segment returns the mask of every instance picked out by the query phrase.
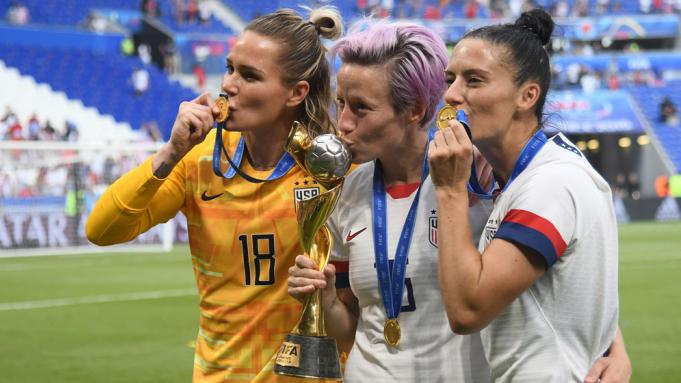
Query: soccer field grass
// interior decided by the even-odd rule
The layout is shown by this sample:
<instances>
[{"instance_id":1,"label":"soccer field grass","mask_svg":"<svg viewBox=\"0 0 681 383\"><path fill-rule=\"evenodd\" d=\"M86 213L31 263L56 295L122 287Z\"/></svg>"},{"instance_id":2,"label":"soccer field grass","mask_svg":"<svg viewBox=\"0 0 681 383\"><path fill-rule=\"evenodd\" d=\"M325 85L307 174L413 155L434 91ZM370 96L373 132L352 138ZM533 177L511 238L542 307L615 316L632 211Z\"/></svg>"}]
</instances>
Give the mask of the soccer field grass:
<instances>
[{"instance_id":1,"label":"soccer field grass","mask_svg":"<svg viewBox=\"0 0 681 383\"><path fill-rule=\"evenodd\" d=\"M620 226L620 322L634 370L632 382L681 382L681 223L636 223Z\"/></svg>"},{"instance_id":2,"label":"soccer field grass","mask_svg":"<svg viewBox=\"0 0 681 383\"><path fill-rule=\"evenodd\" d=\"M99 254L0 259L0 382L190 382L193 353L191 346L197 331L198 313L190 260L185 246L177 246L172 253ZM681 223L638 223L620 226L620 271L621 325L634 368L633 382L681 382L681 241Z\"/></svg>"}]
</instances>

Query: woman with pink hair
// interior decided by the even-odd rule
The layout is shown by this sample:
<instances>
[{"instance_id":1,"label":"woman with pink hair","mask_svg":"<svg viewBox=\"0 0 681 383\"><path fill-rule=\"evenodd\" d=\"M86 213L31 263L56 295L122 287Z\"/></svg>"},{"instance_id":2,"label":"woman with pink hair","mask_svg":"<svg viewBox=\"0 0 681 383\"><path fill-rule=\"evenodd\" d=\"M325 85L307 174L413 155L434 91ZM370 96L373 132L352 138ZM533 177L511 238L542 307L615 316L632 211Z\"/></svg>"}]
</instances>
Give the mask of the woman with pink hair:
<instances>
[{"instance_id":1,"label":"woman with pink hair","mask_svg":"<svg viewBox=\"0 0 681 383\"><path fill-rule=\"evenodd\" d=\"M325 321L328 334L336 339L341 349L349 352L344 378L346 382L387 381L412 382L483 382L489 380L489 371L477 335L455 336L449 327L437 281L437 208L426 156L428 143L432 134L428 128L445 89L444 71L447 64L447 52L444 42L428 28L412 24L377 22L368 22L356 26L331 49L343 62L337 76L338 127L358 166L347 178L337 207L327 224L333 236L332 265L327 265L322 273L308 257L299 256L290 271L289 293L300 299L315 288L323 288ZM470 211L471 226L481 229L488 212L487 205L479 204Z\"/></svg>"},{"instance_id":2,"label":"woman with pink hair","mask_svg":"<svg viewBox=\"0 0 681 383\"><path fill-rule=\"evenodd\" d=\"M430 30L419 25L378 21L358 24L331 49L343 61L337 76L336 92L338 127L358 166L347 178L337 207L327 223L333 236L332 263L321 271L313 261L301 254L289 271L289 293L300 300L316 288L322 288L326 332L336 339L341 349L349 352L344 378L346 382L490 382L490 372L479 334L456 335L451 331L438 281L439 211L428 162L428 146L434 134L428 127L445 92L446 84L447 52L444 42ZM490 203L483 201L470 206L466 217L461 218L478 238L491 210ZM478 179L488 179L491 174L489 165L476 156Z\"/></svg>"}]
</instances>

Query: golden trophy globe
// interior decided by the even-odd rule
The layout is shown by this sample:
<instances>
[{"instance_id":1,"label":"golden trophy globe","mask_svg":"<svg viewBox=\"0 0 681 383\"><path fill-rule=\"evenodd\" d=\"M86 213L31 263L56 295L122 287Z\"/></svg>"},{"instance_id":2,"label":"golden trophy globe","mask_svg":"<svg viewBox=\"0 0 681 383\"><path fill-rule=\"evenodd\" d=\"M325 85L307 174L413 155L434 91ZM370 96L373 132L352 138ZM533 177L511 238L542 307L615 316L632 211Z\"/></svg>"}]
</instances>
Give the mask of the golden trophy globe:
<instances>
[{"instance_id":1,"label":"golden trophy globe","mask_svg":"<svg viewBox=\"0 0 681 383\"><path fill-rule=\"evenodd\" d=\"M351 155L344 143L335 134L325 134L312 138L303 124L295 121L289 135L285 149L306 172L327 190L322 193L307 200L297 201L296 206L299 237L304 254L316 262L321 271L328 262L332 245L332 237L324 224L334 209L341 192L344 177L350 167ZM307 296L304 302L300 320L281 346L276 357L274 371L278 374L310 378L333 380L341 380L339 357L335 340L327 336L325 331L321 289L316 289L313 293Z\"/></svg>"}]
</instances>

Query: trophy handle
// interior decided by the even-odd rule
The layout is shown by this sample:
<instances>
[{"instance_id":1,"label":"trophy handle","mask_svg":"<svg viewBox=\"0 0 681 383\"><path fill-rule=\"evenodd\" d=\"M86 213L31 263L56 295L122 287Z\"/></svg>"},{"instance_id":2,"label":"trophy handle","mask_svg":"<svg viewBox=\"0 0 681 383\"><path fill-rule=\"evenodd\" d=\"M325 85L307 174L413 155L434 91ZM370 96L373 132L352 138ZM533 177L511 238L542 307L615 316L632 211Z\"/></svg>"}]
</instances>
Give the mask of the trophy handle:
<instances>
[{"instance_id":1,"label":"trophy handle","mask_svg":"<svg viewBox=\"0 0 681 383\"><path fill-rule=\"evenodd\" d=\"M287 140L284 146L285 151L288 152L302 170L309 176L313 178L327 189L332 189L340 183L342 182L342 176L337 179L322 179L311 173L305 164L306 153L310 150L313 144L313 138L307 128L301 123L297 121L294 121L288 135Z\"/></svg>"},{"instance_id":2,"label":"trophy handle","mask_svg":"<svg viewBox=\"0 0 681 383\"><path fill-rule=\"evenodd\" d=\"M309 134L305 126L297 121L294 122L287 138L287 141L284 148L293 158L300 168L304 170L309 175L310 175L305 165L305 154L309 149L312 144L312 138Z\"/></svg>"}]
</instances>

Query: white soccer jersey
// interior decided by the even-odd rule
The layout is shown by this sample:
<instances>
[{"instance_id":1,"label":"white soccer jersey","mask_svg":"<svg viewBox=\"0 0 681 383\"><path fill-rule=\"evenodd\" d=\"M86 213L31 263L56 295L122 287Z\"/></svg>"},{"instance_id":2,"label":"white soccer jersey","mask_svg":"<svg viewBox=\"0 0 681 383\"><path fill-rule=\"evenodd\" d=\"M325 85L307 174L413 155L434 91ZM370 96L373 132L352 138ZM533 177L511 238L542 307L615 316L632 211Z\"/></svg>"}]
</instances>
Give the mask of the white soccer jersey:
<instances>
[{"instance_id":1,"label":"white soccer jersey","mask_svg":"<svg viewBox=\"0 0 681 383\"><path fill-rule=\"evenodd\" d=\"M533 249L545 259L548 267L544 275L522 294L481 332L484 350L492 371L493 380L499 382L575 382L583 380L593 362L606 351L614 338L618 316L618 250L617 225L609 186L565 136L558 134L549 140L523 172L497 198L479 244L481 253L495 237Z\"/></svg>"},{"instance_id":2,"label":"white soccer jersey","mask_svg":"<svg viewBox=\"0 0 681 383\"><path fill-rule=\"evenodd\" d=\"M344 378L346 382L489 382L489 368L486 363L478 334L462 336L454 335L450 329L439 288L437 258L437 209L434 187L429 177L425 180L421 194L407 263L402 307L398 319L403 333L397 349L387 345L383 337L383 329L387 316L380 292L375 266L372 210L374 162L360 165L347 179L337 207L327 224L334 238L332 261L340 262L338 280L343 280L343 261L349 269L349 284L359 301L360 312L355 340L346 365ZM399 236L416 192L412 191L403 198L396 199L386 194L387 241L389 262L392 266ZM492 206L482 204L471 211L471 226L479 234Z\"/></svg>"}]
</instances>

